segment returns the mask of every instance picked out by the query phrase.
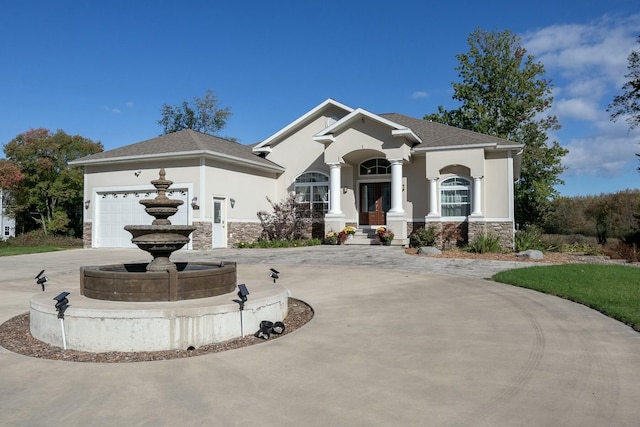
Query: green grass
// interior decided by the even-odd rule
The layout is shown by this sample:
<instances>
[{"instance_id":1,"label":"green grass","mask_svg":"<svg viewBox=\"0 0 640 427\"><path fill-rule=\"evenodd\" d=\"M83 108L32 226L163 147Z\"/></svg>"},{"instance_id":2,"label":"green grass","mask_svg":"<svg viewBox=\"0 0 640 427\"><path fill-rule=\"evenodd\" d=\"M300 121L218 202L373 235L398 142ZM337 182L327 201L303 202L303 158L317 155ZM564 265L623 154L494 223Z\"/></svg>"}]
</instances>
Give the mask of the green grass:
<instances>
[{"instance_id":1,"label":"green grass","mask_svg":"<svg viewBox=\"0 0 640 427\"><path fill-rule=\"evenodd\" d=\"M511 270L499 273L494 276L494 280L504 283L527 288L564 298L585 305L622 322L640 332L640 268L628 266L614 265L574 264L539 266Z\"/></svg>"},{"instance_id":2,"label":"green grass","mask_svg":"<svg viewBox=\"0 0 640 427\"><path fill-rule=\"evenodd\" d=\"M16 247L11 246L7 247L0 248L0 256L7 256L27 254L49 252L67 249L65 248L56 247L50 246L44 246L22 247Z\"/></svg>"},{"instance_id":3,"label":"green grass","mask_svg":"<svg viewBox=\"0 0 640 427\"><path fill-rule=\"evenodd\" d=\"M24 234L5 240L0 240L0 256L6 256L26 254L48 252L83 247L83 243L82 239L65 236L53 235L45 235L40 232L32 232Z\"/></svg>"}]
</instances>

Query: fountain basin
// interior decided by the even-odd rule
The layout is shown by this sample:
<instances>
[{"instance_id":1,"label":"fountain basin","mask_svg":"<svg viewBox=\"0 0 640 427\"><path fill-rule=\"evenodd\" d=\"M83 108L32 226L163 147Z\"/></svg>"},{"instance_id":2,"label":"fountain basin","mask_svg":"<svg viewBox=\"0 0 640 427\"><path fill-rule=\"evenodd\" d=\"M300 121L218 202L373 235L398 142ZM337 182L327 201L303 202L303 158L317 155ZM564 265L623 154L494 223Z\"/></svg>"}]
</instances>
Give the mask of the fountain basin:
<instances>
[{"instance_id":1,"label":"fountain basin","mask_svg":"<svg viewBox=\"0 0 640 427\"><path fill-rule=\"evenodd\" d=\"M64 326L67 349L92 352L120 351L125 352L175 350L217 343L245 335L250 335L258 331L261 320L282 321L287 317L289 292L282 286L267 282L252 285L250 298L241 313L234 294L175 302L136 302L103 301L70 294L70 307L66 310L63 325L58 318L53 298L58 292L47 291L36 294L30 301L30 331L34 338L52 345L63 347L62 328Z\"/></svg>"},{"instance_id":2,"label":"fountain basin","mask_svg":"<svg viewBox=\"0 0 640 427\"><path fill-rule=\"evenodd\" d=\"M175 263L176 268L163 271L147 271L147 263L118 264L82 267L80 271L80 293L88 298L113 301L145 302L186 300L211 297L232 292L235 288L237 283L236 262L219 262Z\"/></svg>"}]
</instances>

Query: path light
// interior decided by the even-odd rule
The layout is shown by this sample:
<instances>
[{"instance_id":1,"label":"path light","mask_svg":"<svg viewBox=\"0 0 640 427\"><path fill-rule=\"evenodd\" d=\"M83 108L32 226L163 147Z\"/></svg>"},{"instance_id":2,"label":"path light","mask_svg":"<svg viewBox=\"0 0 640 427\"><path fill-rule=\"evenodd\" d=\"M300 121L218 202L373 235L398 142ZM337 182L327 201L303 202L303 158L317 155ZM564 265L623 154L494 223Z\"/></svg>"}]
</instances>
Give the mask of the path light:
<instances>
[{"instance_id":1,"label":"path light","mask_svg":"<svg viewBox=\"0 0 640 427\"><path fill-rule=\"evenodd\" d=\"M243 314L244 309L244 305L248 298L249 292L245 284L239 284L238 287L239 290L237 294L240 300L233 300L239 304L240 314L241 337L244 337Z\"/></svg>"},{"instance_id":2,"label":"path light","mask_svg":"<svg viewBox=\"0 0 640 427\"><path fill-rule=\"evenodd\" d=\"M42 286L42 291L46 290L45 289L45 284L48 280L48 277L41 275L43 274L45 270L43 269L35 278L37 284Z\"/></svg>"},{"instance_id":3,"label":"path light","mask_svg":"<svg viewBox=\"0 0 640 427\"><path fill-rule=\"evenodd\" d=\"M270 338L270 334L274 331L273 330L274 323L270 321L260 321L260 329L256 332L255 337L265 339L265 340Z\"/></svg>"},{"instance_id":4,"label":"path light","mask_svg":"<svg viewBox=\"0 0 640 427\"><path fill-rule=\"evenodd\" d=\"M279 277L280 272L271 267L269 276L272 278L274 283L276 283L276 281Z\"/></svg>"},{"instance_id":5,"label":"path light","mask_svg":"<svg viewBox=\"0 0 640 427\"><path fill-rule=\"evenodd\" d=\"M68 292L62 292L57 296L53 298L56 302L55 307L58 313L58 318L60 319L64 319L64 314L68 306L69 301L67 297L70 293Z\"/></svg>"},{"instance_id":6,"label":"path light","mask_svg":"<svg viewBox=\"0 0 640 427\"><path fill-rule=\"evenodd\" d=\"M69 301L67 297L70 293L68 292L62 292L57 296L53 298L56 302L55 307L58 312L58 319L60 319L61 328L63 344L63 349L65 350L67 349L65 332L64 325L64 314L69 305L68 306Z\"/></svg>"}]
</instances>

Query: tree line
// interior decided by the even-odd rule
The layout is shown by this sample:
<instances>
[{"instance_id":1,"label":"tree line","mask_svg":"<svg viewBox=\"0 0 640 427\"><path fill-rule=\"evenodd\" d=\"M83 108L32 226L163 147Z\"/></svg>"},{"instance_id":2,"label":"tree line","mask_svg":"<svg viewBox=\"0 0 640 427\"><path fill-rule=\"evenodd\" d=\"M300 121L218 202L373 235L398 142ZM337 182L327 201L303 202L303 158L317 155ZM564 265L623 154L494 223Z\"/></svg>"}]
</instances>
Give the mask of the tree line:
<instances>
[{"instance_id":1,"label":"tree line","mask_svg":"<svg viewBox=\"0 0 640 427\"><path fill-rule=\"evenodd\" d=\"M640 229L640 189L628 189L614 193L596 195L568 197L564 196L555 198L551 204L551 210L542 225L543 230L548 234L580 235L597 237L599 243L604 244L609 238L628 239Z\"/></svg>"}]
</instances>

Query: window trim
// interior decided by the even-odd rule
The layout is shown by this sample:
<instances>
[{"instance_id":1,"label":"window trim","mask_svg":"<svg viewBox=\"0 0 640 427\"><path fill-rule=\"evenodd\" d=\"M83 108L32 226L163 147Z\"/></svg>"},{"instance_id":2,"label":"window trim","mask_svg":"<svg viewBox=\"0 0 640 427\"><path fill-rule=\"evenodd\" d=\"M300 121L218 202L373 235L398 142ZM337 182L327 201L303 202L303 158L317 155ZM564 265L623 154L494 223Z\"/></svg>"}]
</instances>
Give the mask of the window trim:
<instances>
[{"instance_id":1,"label":"window trim","mask_svg":"<svg viewBox=\"0 0 640 427\"><path fill-rule=\"evenodd\" d=\"M358 176L363 177L370 177L389 176L391 173L391 163L386 158L382 157L374 157L363 161L359 163L358 168ZM372 161L376 162L375 166L371 167L379 168L384 167L389 171L386 173L380 173L362 174L362 169L364 164Z\"/></svg>"},{"instance_id":2,"label":"window trim","mask_svg":"<svg viewBox=\"0 0 640 427\"><path fill-rule=\"evenodd\" d=\"M324 216L330 209L330 198L329 194L330 190L330 177L323 171L311 171L305 171L294 178L293 183L293 189L296 196L296 202L298 195L298 188L303 187L309 188L308 201L298 202L301 203L308 203L310 211L314 213L314 205L323 205L321 212ZM303 175L314 174L320 175L326 178L326 181L321 181L299 182L298 181ZM326 201L315 201L314 198L316 191L316 187L326 187Z\"/></svg>"},{"instance_id":3,"label":"window trim","mask_svg":"<svg viewBox=\"0 0 640 427\"><path fill-rule=\"evenodd\" d=\"M472 204L473 202L473 180L469 177L458 175L451 175L439 182L439 209L441 218L444 218L456 220L465 220L470 216L473 208ZM443 192L448 190L465 190L468 192L467 199L469 200L465 203L443 203L444 198L443 196ZM443 205L448 206L467 205L467 215L462 215L450 216L444 215L443 209ZM462 185L458 184L449 186L445 185L446 182L457 179L465 181L468 185Z\"/></svg>"}]
</instances>

